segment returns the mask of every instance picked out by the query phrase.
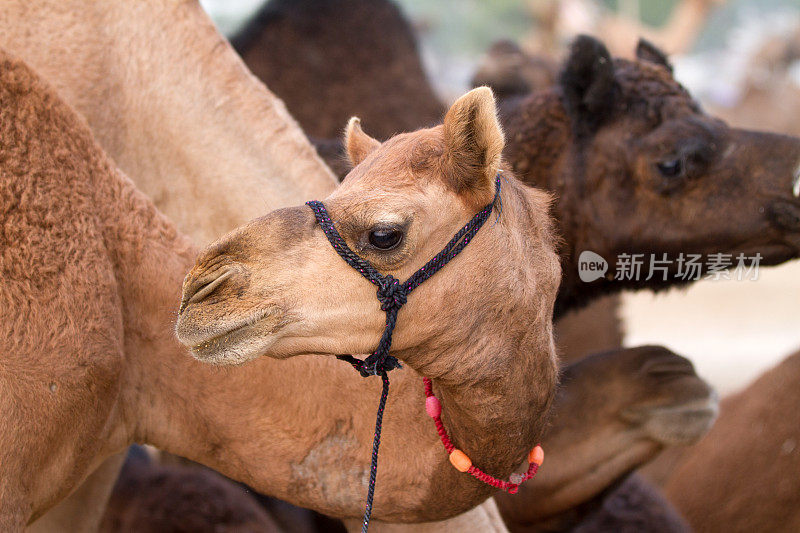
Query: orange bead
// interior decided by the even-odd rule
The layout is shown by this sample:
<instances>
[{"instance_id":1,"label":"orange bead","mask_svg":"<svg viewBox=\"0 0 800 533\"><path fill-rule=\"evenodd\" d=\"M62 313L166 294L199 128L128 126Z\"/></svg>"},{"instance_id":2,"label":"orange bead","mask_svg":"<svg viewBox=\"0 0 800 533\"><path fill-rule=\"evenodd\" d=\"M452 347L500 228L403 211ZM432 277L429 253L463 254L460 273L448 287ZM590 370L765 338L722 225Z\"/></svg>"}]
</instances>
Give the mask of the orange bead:
<instances>
[{"instance_id":1,"label":"orange bead","mask_svg":"<svg viewBox=\"0 0 800 533\"><path fill-rule=\"evenodd\" d=\"M449 455L449 459L455 468L461 472L467 472L472 465L470 458L462 451L458 449L454 449Z\"/></svg>"},{"instance_id":2,"label":"orange bead","mask_svg":"<svg viewBox=\"0 0 800 533\"><path fill-rule=\"evenodd\" d=\"M544 453L543 449L540 445L536 445L531 451L528 456L528 463L534 463L538 465L542 465L544 458Z\"/></svg>"}]
</instances>

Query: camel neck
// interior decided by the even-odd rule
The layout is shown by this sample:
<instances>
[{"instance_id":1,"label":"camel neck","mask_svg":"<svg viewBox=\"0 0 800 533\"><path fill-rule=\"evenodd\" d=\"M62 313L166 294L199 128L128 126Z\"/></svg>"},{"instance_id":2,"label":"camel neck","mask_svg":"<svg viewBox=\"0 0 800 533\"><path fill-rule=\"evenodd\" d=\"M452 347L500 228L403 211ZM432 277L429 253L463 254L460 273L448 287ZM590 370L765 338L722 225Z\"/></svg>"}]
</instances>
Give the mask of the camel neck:
<instances>
[{"instance_id":1,"label":"camel neck","mask_svg":"<svg viewBox=\"0 0 800 533\"><path fill-rule=\"evenodd\" d=\"M276 208L299 204L312 197L324 197L335 188L335 181L281 101L252 76L196 2L125 1L83 2L79 0L49 0L8 6L0 16L5 32L0 43L23 59L57 87L59 95L85 116L100 144L120 168L134 180L180 228L200 243L207 243L235 227ZM59 59L65 50L70 50L70 69ZM69 27L63 27L64 12L72 13ZM197 210L197 205L212 206Z\"/></svg>"},{"instance_id":2,"label":"camel neck","mask_svg":"<svg viewBox=\"0 0 800 533\"><path fill-rule=\"evenodd\" d=\"M504 477L521 464L525 456L540 437L555 378L555 365L550 345L551 340L548 322L517 316L520 311L551 309L552 304L536 291L527 291L524 287L541 286L549 282L536 274L535 258L543 252L532 243L542 240L543 233L522 198L525 194L538 195L510 177L503 185L502 202L502 222L486 224L473 241L480 239L491 240L496 248L483 249L494 260L494 272L486 280L473 280L469 271L461 275L479 288L481 282L510 285L505 290L495 287L490 291L508 295L507 301L494 306L487 302L446 331L440 331L435 338L400 355L417 371L433 380L433 388L443 407L442 419L456 446L466 452L481 469L497 477ZM512 228L504 223L515 218L514 227L523 227L530 231L521 247L517 246ZM469 263L463 262L455 268L469 269ZM553 272L552 282L557 284L557 272ZM452 344L444 344L443 339L452 340Z\"/></svg>"}]
</instances>

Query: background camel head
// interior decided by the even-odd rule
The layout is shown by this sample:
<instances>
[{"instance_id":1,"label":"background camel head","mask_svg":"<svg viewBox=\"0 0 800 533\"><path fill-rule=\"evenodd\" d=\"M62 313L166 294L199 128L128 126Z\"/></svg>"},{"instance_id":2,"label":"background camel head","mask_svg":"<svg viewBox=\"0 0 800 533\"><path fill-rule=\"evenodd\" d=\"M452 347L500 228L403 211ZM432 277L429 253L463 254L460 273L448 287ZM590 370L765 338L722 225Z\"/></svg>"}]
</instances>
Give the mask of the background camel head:
<instances>
[{"instance_id":1,"label":"background camel head","mask_svg":"<svg viewBox=\"0 0 800 533\"><path fill-rule=\"evenodd\" d=\"M567 367L564 371L552 412L551 425L542 440L546 450L553 450L538 476L522 487L516 496L498 495L498 503L510 522L531 524L578 506L593 498L651 459L666 446L691 444L700 439L711 427L717 413L718 399L712 388L696 374L690 361L660 346L643 346L591 355Z\"/></svg>"},{"instance_id":2,"label":"background camel head","mask_svg":"<svg viewBox=\"0 0 800 533\"><path fill-rule=\"evenodd\" d=\"M578 252L593 243L604 243L607 253L663 252L675 257L681 252L707 254L720 252L753 255L760 252L767 264L777 263L800 255L800 202L797 188L800 140L787 136L736 129L702 112L699 105L675 79L664 55L654 47L642 41L637 50L638 60L612 59L604 46L592 37L578 37L560 78L560 90L571 126L571 136L559 192L573 213L562 216L577 227Z\"/></svg>"},{"instance_id":3,"label":"background camel head","mask_svg":"<svg viewBox=\"0 0 800 533\"><path fill-rule=\"evenodd\" d=\"M374 287L335 253L307 205L273 211L224 237L203 252L184 283L181 311L177 326L178 337L198 359L219 363L239 363L264 354L281 358L305 353L362 354L374 350L384 327L385 315L380 309ZM504 143L491 90L479 87L453 103L441 126L394 137L382 144L362 132L358 119L350 119L345 132L345 147L354 167L339 188L324 201L332 220L349 247L385 275L390 274L403 281L441 250L456 232L494 197L496 176ZM408 296L408 303L400 310L392 350L403 358L403 350L438 340L433 346L438 351L470 337L486 323L499 323L498 318L515 313L515 304L544 310L536 321L544 343L548 342L550 297L554 297L559 273L546 214L547 197L520 185L510 176L504 182L502 215L499 208L459 256ZM527 280L529 290L517 290Z\"/></svg>"}]
</instances>

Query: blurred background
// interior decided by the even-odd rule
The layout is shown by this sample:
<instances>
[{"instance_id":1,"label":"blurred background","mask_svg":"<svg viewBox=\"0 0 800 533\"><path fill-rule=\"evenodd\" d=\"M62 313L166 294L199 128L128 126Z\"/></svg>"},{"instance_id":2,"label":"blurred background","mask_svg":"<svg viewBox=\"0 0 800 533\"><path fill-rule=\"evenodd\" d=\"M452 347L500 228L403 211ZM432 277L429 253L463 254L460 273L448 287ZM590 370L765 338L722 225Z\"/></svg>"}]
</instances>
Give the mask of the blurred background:
<instances>
[{"instance_id":1,"label":"blurred background","mask_svg":"<svg viewBox=\"0 0 800 533\"><path fill-rule=\"evenodd\" d=\"M737 126L800 135L800 0L396 0L414 24L428 75L444 101L449 102L469 88L469 81L483 53L498 39L513 39L529 52L559 60L572 36L581 33L594 34L603 40L614 55L631 57L640 34L670 54L676 77L703 105L707 111ZM800 347L800 261L777 268L762 268L756 281L709 281L697 283L687 290L675 290L657 295L644 292L624 295L622 308L627 344L661 343L692 359L700 373L725 394L742 388L760 373ZM263 4L263 0L200 0L224 34L231 35Z\"/></svg>"}]
</instances>

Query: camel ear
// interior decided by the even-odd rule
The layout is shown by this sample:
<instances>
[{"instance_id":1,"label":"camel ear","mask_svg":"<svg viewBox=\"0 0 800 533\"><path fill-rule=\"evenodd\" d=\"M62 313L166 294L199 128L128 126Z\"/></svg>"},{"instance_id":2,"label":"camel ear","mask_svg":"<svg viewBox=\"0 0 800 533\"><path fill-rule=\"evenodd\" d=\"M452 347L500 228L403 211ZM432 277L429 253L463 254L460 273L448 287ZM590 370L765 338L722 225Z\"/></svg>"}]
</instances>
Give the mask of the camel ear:
<instances>
[{"instance_id":1,"label":"camel ear","mask_svg":"<svg viewBox=\"0 0 800 533\"><path fill-rule=\"evenodd\" d=\"M479 87L460 97L451 107L445 116L443 128L445 143L445 152L456 190L471 189L488 189L493 192L494 177L498 171L505 142L503 133L498 119L493 92L487 87Z\"/></svg>"},{"instance_id":2,"label":"camel ear","mask_svg":"<svg viewBox=\"0 0 800 533\"><path fill-rule=\"evenodd\" d=\"M559 82L564 96L566 108L574 123L587 127L591 130L598 126L610 113L613 107L616 88L613 63L607 48L597 39L584 35L577 37L571 46L570 55L560 76Z\"/></svg>"},{"instance_id":3,"label":"camel ear","mask_svg":"<svg viewBox=\"0 0 800 533\"><path fill-rule=\"evenodd\" d=\"M373 151L379 147L381 143L363 132L360 125L360 119L357 117L351 117L345 129L344 142L349 161L354 167L361 162Z\"/></svg>"},{"instance_id":4,"label":"camel ear","mask_svg":"<svg viewBox=\"0 0 800 533\"><path fill-rule=\"evenodd\" d=\"M640 37L636 50L636 57L640 60L663 66L671 73L673 72L673 68L665 53L652 43Z\"/></svg>"}]
</instances>

